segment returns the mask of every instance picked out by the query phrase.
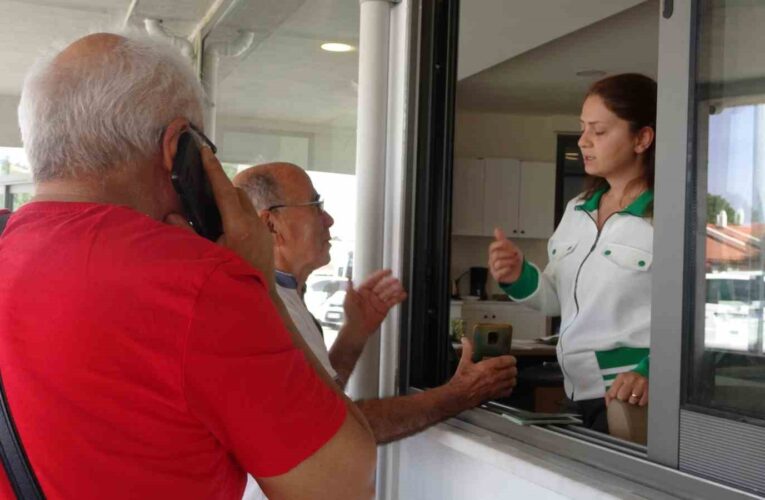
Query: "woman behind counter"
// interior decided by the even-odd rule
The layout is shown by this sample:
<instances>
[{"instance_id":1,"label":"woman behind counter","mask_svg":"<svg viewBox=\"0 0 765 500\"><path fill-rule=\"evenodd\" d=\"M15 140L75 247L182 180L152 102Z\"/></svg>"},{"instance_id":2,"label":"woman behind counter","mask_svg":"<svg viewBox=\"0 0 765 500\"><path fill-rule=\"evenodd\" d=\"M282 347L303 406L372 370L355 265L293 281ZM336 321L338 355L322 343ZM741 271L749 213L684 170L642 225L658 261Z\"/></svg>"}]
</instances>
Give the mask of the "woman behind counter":
<instances>
[{"instance_id":1,"label":"woman behind counter","mask_svg":"<svg viewBox=\"0 0 765 500\"><path fill-rule=\"evenodd\" d=\"M652 246L653 237L652 216L656 103L656 83L651 78L636 74L622 74L605 78L593 84L585 97L580 118L581 136L578 143L592 184L586 191L568 203L561 222L548 243L549 263L543 272L524 258L521 252L499 229L495 229L495 241L489 246L489 270L510 298L552 316L561 315L560 337L556 353L563 373L566 393L582 414L585 426L607 433L606 406L613 398L642 406L648 403L648 361L650 329Z\"/></svg>"}]
</instances>

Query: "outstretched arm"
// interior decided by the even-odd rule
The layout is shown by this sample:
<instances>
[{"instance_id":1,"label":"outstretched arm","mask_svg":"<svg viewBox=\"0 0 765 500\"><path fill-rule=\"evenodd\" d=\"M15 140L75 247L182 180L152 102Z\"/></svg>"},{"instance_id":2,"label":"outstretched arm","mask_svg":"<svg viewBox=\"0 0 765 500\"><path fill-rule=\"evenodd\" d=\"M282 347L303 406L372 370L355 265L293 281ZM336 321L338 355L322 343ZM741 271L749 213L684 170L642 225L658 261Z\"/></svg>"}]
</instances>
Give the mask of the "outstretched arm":
<instances>
[{"instance_id":1,"label":"outstretched arm","mask_svg":"<svg viewBox=\"0 0 765 500\"><path fill-rule=\"evenodd\" d=\"M457 371L449 382L439 387L417 394L373 400L358 401L357 405L368 421L373 431L377 443L381 444L401 439L421 431L428 427L476 406L487 400L509 395L516 384L517 371L515 358L511 356L503 356L487 359L478 363L472 363L472 346L468 340L463 338L463 352Z\"/></svg>"},{"instance_id":2,"label":"outstretched arm","mask_svg":"<svg viewBox=\"0 0 765 500\"><path fill-rule=\"evenodd\" d=\"M378 328L391 309L403 301L407 296L399 280L391 275L391 270L378 270L360 285L358 289L354 289L352 282L349 282L344 303L345 321L329 353L330 362L337 373L343 387L348 380L362 352L367 340Z\"/></svg>"}]
</instances>

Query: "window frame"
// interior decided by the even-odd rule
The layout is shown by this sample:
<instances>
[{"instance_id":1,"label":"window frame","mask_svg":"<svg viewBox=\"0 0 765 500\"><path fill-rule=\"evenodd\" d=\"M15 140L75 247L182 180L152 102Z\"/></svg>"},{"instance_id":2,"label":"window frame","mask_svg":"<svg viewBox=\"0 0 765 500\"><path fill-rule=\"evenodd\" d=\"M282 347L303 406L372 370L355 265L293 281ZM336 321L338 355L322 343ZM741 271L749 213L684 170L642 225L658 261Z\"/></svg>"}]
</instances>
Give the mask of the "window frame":
<instances>
[{"instance_id":1,"label":"window frame","mask_svg":"<svg viewBox=\"0 0 765 500\"><path fill-rule=\"evenodd\" d=\"M698 468L683 467L681 460L681 430L688 430L688 409L681 410L684 336L688 335L693 324L694 279L695 267L688 265L688 255L695 256L697 246L689 240L689 229L704 207L692 203L697 196L692 174L696 170L693 157L695 114L692 89L695 64L696 13L699 0L662 0L659 35L659 86L657 128L663 131L657 141L657 165L673 165L657 169L655 194L654 271L652 288L651 379L663 381L652 386L647 448L625 446L611 439L591 439L581 429L564 426L519 426L484 408L470 410L449 421L450 425L488 433L497 438L507 437L564 457L573 459L680 497L726 499L754 498L753 493L704 478ZM411 87L419 90L417 108L409 124L416 132L408 173L413 182L413 212L408 220L411 243L406 257L411 301L401 324L400 392L413 394L446 381L447 353L437 345L448 333L448 268L450 260L451 193L455 75L447 69L456 62L456 34L448 22L439 24L437 9L454 23L459 0L421 0L420 50L418 56L418 72L413 72Z\"/></svg>"}]
</instances>

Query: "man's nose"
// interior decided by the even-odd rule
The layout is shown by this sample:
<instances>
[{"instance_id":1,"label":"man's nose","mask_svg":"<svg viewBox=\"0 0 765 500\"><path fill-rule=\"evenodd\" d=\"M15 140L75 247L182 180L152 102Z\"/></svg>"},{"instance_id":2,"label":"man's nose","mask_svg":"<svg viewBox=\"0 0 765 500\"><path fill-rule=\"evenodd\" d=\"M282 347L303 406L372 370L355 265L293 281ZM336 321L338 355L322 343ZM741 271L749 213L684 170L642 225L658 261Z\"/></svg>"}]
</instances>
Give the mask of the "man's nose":
<instances>
[{"instance_id":1,"label":"man's nose","mask_svg":"<svg viewBox=\"0 0 765 500\"><path fill-rule=\"evenodd\" d=\"M328 212L324 211L322 214L324 221L325 226L328 228L332 227L334 223L334 219Z\"/></svg>"}]
</instances>

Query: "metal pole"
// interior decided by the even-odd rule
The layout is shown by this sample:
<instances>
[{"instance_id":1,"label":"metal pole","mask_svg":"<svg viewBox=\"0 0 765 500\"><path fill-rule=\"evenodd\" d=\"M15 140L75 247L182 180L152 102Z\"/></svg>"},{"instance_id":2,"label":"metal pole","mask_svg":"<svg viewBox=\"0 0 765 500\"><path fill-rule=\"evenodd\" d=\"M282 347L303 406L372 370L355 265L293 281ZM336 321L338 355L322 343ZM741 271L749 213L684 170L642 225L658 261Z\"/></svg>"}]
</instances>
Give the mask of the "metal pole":
<instances>
[{"instance_id":1,"label":"metal pole","mask_svg":"<svg viewBox=\"0 0 765 500\"><path fill-rule=\"evenodd\" d=\"M391 5L388 0L360 0L359 87L358 102L356 168L357 190L357 205L356 236L354 259L354 279L357 283L383 265L384 230L386 143L388 92L388 51L390 39L390 15ZM348 385L348 392L353 399L379 397L379 378L380 334L376 333L368 341Z\"/></svg>"}]
</instances>

